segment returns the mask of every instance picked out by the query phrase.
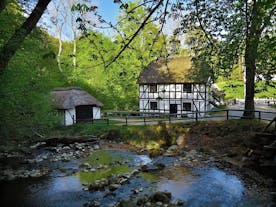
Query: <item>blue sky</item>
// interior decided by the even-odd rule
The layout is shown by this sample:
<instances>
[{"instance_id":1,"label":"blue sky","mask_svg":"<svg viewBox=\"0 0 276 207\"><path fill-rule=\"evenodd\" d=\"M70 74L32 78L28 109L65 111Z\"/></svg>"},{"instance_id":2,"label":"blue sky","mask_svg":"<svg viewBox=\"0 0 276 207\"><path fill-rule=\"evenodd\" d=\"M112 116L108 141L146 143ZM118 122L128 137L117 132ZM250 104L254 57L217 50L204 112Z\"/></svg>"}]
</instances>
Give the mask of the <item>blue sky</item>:
<instances>
[{"instance_id":1,"label":"blue sky","mask_svg":"<svg viewBox=\"0 0 276 207\"><path fill-rule=\"evenodd\" d=\"M113 3L113 0L98 0L94 2L98 5L98 12L103 15L104 19L108 21L115 22L116 18L119 14L119 4Z\"/></svg>"},{"instance_id":2,"label":"blue sky","mask_svg":"<svg viewBox=\"0 0 276 207\"><path fill-rule=\"evenodd\" d=\"M106 22L111 22L115 25L117 18L119 14L119 8L120 4L116 3L114 3L114 0L90 0L90 2L98 7L97 11L102 17ZM46 28L49 33L56 37L57 37L57 32L56 32L54 24L50 21L51 14L47 14L46 12L40 22L40 25L45 28ZM67 23L64 25L62 35L62 39L66 41L71 40L72 40L72 32L70 24L70 20L68 21L67 19ZM178 22L174 20L170 19L169 19L163 29L164 33L168 34L172 34L172 32L177 26ZM54 8L53 6L55 2L57 6L60 2L60 0L53 0L48 7L48 11L54 10ZM107 35L110 36L115 33L112 29L106 29L100 31ZM95 21L96 18L92 16L90 21ZM65 3L68 0L64 0ZM127 0L123 1L127 3ZM70 9L68 9L68 12L70 12ZM108 26L106 25L101 25L104 26Z\"/></svg>"}]
</instances>

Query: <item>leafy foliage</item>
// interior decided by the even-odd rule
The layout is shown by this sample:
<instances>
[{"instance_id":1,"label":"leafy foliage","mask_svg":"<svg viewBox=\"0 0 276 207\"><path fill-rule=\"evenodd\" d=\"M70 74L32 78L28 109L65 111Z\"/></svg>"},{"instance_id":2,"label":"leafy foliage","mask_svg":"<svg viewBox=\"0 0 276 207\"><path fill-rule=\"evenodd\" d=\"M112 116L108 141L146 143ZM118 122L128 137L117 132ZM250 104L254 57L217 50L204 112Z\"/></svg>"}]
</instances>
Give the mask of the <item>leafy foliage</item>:
<instances>
[{"instance_id":1,"label":"leafy foliage","mask_svg":"<svg viewBox=\"0 0 276 207\"><path fill-rule=\"evenodd\" d=\"M254 115L254 86L255 75L262 72L266 78L271 78L270 74L272 74L275 67L275 62L271 59L266 65L262 56L257 54L266 49L267 45L266 40L273 41L273 33L275 26L275 18L274 14L276 8L274 0L267 0L263 1L259 0L250 1L226 0L210 0L208 1L189 1L185 4L181 1L176 2L174 5L176 12L181 7L185 12L182 19L181 27L175 32L191 32L198 31L201 36L198 39L206 44L198 44L194 47L196 58L206 60L213 68L213 79L217 78L218 71L224 71L225 76L230 76L233 69L238 62L240 57L243 56L244 60L246 78L245 91L245 109L244 116L252 118ZM267 58L274 58L270 54ZM259 68L257 63L260 63Z\"/></svg>"},{"instance_id":2,"label":"leafy foliage","mask_svg":"<svg viewBox=\"0 0 276 207\"><path fill-rule=\"evenodd\" d=\"M229 99L238 98L243 99L244 97L244 83L241 81L230 80L228 81L224 81L217 83L220 88L224 91L225 95L225 99ZM274 81L269 82L269 84L264 81L260 81L256 83L255 92L255 97L258 98L265 98L269 97L272 98L276 98L276 82Z\"/></svg>"},{"instance_id":3,"label":"leafy foliage","mask_svg":"<svg viewBox=\"0 0 276 207\"><path fill-rule=\"evenodd\" d=\"M52 112L50 95L50 91L54 85L58 85L62 83L62 78L55 70L55 61L51 56L47 56L47 54L53 53L55 47L53 46L54 40L41 30L35 29L29 38L26 39L10 63L7 69L1 77L0 86L0 110L0 137L13 138L24 136L42 135L51 128L56 121L56 118ZM15 1L9 1L6 9L0 13L0 33L6 35L1 35L0 47L2 46L19 24L21 24L24 19L21 15L21 10Z\"/></svg>"}]
</instances>

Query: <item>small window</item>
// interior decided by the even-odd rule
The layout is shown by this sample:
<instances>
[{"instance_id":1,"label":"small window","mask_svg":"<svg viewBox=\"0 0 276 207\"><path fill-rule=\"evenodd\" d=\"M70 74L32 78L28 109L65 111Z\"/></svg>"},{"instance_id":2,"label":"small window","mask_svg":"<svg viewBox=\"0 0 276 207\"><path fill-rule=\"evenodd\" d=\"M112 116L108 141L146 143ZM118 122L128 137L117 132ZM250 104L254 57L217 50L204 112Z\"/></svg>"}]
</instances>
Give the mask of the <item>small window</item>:
<instances>
[{"instance_id":1,"label":"small window","mask_svg":"<svg viewBox=\"0 0 276 207\"><path fill-rule=\"evenodd\" d=\"M150 102L150 109L153 110L157 110L157 102Z\"/></svg>"},{"instance_id":2,"label":"small window","mask_svg":"<svg viewBox=\"0 0 276 207\"><path fill-rule=\"evenodd\" d=\"M183 111L191 111L191 103L189 102L185 102L187 103L183 103Z\"/></svg>"},{"instance_id":3,"label":"small window","mask_svg":"<svg viewBox=\"0 0 276 207\"><path fill-rule=\"evenodd\" d=\"M191 93L192 91L192 84L190 83L184 83L183 86L183 92Z\"/></svg>"},{"instance_id":4,"label":"small window","mask_svg":"<svg viewBox=\"0 0 276 207\"><path fill-rule=\"evenodd\" d=\"M151 84L149 87L150 92L157 92L157 84Z\"/></svg>"}]
</instances>

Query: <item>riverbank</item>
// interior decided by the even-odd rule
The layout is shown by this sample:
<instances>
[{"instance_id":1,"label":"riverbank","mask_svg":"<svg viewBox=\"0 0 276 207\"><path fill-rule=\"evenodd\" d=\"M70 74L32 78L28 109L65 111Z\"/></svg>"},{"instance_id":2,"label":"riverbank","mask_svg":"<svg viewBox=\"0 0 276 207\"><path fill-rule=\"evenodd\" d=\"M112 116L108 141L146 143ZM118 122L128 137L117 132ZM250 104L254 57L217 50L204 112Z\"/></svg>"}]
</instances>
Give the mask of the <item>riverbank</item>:
<instances>
[{"instance_id":1,"label":"riverbank","mask_svg":"<svg viewBox=\"0 0 276 207\"><path fill-rule=\"evenodd\" d=\"M251 122L243 120L239 121L232 120L227 122L205 122L182 124L167 124L161 123L157 126L137 127L120 127L104 130L100 133L87 136L81 135L68 135L52 137L35 142L13 151L1 152L1 181L34 178L39 178L44 176L61 174L62 176L75 174L80 168L78 164L74 167L71 166L64 169L64 163L70 163L74 160L81 159L87 157L100 149L113 149L127 151L132 151L139 154L148 154L152 157L158 156L175 157L179 158L177 165L192 169L198 167L208 167L213 166L235 175L243 181L247 188L259 193L269 195L269 192L275 192L275 174L272 168L261 166L264 158L262 155L263 145L267 144L272 140L264 138L260 138L258 134L265 126L255 121ZM93 170L104 170L106 166L103 165ZM143 170L148 170L145 166Z\"/></svg>"}]
</instances>

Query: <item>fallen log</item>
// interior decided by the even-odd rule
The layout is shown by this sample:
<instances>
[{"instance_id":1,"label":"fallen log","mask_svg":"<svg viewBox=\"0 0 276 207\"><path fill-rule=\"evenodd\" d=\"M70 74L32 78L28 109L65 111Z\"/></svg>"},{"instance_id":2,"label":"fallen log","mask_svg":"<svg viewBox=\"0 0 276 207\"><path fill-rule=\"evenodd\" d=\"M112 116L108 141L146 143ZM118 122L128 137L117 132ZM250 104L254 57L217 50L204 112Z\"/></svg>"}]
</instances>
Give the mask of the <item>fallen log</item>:
<instances>
[{"instance_id":1,"label":"fallen log","mask_svg":"<svg viewBox=\"0 0 276 207\"><path fill-rule=\"evenodd\" d=\"M82 143L87 142L98 143L100 139L98 138L100 137L92 136L64 136L62 137L49 137L43 140L43 142L46 142L46 145L49 146L54 146L58 144L64 144L66 145L78 142Z\"/></svg>"}]
</instances>

